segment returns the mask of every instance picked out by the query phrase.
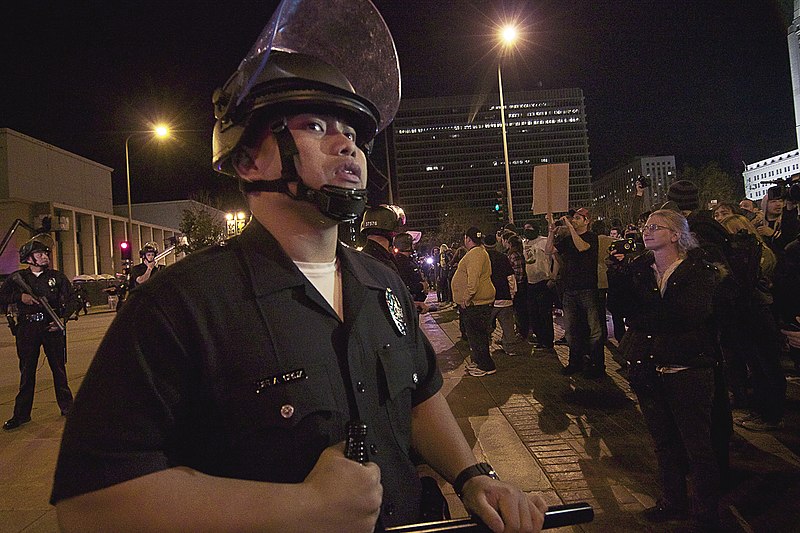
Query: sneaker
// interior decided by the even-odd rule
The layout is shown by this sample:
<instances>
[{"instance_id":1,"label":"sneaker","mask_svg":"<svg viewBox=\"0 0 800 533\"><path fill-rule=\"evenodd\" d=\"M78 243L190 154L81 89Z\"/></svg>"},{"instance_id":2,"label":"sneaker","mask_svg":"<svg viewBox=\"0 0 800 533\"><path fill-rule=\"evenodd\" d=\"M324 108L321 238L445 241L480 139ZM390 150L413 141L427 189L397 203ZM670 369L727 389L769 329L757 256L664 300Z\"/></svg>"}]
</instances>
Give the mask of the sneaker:
<instances>
[{"instance_id":1,"label":"sneaker","mask_svg":"<svg viewBox=\"0 0 800 533\"><path fill-rule=\"evenodd\" d=\"M496 373L496 369L487 370L483 370L476 366L475 367L467 369L467 374L474 377L481 377L494 374Z\"/></svg>"},{"instance_id":2,"label":"sneaker","mask_svg":"<svg viewBox=\"0 0 800 533\"><path fill-rule=\"evenodd\" d=\"M563 375L572 375L582 371L582 367L575 365L567 365L566 367L562 368L561 373Z\"/></svg>"},{"instance_id":3,"label":"sneaker","mask_svg":"<svg viewBox=\"0 0 800 533\"><path fill-rule=\"evenodd\" d=\"M749 418L735 420L735 424L743 428L751 431L760 432L779 430L784 426L783 420L779 420L774 422L765 421L762 417L756 415Z\"/></svg>"},{"instance_id":4,"label":"sneaker","mask_svg":"<svg viewBox=\"0 0 800 533\"><path fill-rule=\"evenodd\" d=\"M470 360L465 360L465 369L467 370L471 369L478 368L476 364Z\"/></svg>"}]
</instances>

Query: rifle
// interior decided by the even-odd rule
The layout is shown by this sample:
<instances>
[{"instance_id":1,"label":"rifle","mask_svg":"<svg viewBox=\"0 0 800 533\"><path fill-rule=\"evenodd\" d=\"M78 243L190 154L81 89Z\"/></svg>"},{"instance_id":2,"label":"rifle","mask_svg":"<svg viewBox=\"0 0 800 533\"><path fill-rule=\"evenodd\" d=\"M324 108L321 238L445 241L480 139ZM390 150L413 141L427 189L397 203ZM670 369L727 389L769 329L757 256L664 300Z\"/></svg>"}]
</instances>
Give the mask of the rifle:
<instances>
[{"instance_id":1,"label":"rifle","mask_svg":"<svg viewBox=\"0 0 800 533\"><path fill-rule=\"evenodd\" d=\"M388 533L437 533L455 531L463 533L491 533L491 530L476 517L469 517L391 527L379 530ZM549 529L590 522L594 519L594 512L592 506L584 502L552 506L546 510L542 529ZM367 426L361 421L350 421L347 426L347 437L345 445L345 457L361 463L367 462L366 443Z\"/></svg>"},{"instance_id":2,"label":"rifle","mask_svg":"<svg viewBox=\"0 0 800 533\"><path fill-rule=\"evenodd\" d=\"M62 333L66 333L63 320L57 315L49 304L46 298L38 295L32 289L22 278L19 272L15 272L11 276L12 281L18 285L23 291L36 300L39 305L44 308L44 309Z\"/></svg>"}]
</instances>

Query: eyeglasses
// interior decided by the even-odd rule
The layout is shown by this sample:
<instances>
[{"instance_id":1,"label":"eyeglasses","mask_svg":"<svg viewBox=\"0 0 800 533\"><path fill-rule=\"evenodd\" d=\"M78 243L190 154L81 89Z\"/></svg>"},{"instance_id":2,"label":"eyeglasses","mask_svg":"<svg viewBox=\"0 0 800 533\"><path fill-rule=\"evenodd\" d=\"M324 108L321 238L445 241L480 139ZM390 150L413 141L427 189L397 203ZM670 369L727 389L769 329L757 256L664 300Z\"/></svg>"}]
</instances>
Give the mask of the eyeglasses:
<instances>
[{"instance_id":1,"label":"eyeglasses","mask_svg":"<svg viewBox=\"0 0 800 533\"><path fill-rule=\"evenodd\" d=\"M647 224L643 226L642 231L654 232L658 230L670 230L670 228L656 224Z\"/></svg>"}]
</instances>

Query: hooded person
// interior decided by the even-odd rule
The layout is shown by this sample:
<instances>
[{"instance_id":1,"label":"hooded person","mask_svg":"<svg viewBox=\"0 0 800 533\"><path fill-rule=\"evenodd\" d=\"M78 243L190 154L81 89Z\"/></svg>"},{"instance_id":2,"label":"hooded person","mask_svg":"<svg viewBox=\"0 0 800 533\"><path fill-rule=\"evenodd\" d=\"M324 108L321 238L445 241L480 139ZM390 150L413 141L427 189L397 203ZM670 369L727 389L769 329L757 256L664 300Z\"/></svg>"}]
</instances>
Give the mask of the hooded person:
<instances>
[{"instance_id":1,"label":"hooded person","mask_svg":"<svg viewBox=\"0 0 800 533\"><path fill-rule=\"evenodd\" d=\"M434 351L422 333L413 301L401 279L361 252L338 243L337 225L360 218L366 202L366 148L377 132L392 120L399 98L399 71L393 42L381 16L368 0L284 0L239 69L215 95L214 168L237 178L254 217L239 236L185 258L133 292L106 335L85 378L64 432L52 496L62 531L83 531L87 523L106 530L368 531L421 520L421 488L411 449L454 486L468 510L495 529L539 530L545 502L499 481L489 465L478 463L440 391L442 383ZM353 440L346 457L341 443L349 434Z\"/></svg>"}]
</instances>

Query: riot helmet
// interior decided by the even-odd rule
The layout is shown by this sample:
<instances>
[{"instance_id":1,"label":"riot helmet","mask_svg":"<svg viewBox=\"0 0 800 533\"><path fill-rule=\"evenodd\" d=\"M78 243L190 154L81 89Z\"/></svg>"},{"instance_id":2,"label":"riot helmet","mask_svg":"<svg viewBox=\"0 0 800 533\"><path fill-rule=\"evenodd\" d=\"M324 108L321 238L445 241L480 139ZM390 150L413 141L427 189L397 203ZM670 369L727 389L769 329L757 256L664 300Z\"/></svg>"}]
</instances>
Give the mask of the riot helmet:
<instances>
[{"instance_id":1,"label":"riot helmet","mask_svg":"<svg viewBox=\"0 0 800 533\"><path fill-rule=\"evenodd\" d=\"M35 260L31 261L32 256L34 252L44 252L49 256L54 245L52 237L47 234L38 234L22 245L19 250L20 263L25 263L44 268L46 268L50 265L39 265Z\"/></svg>"},{"instance_id":2,"label":"riot helmet","mask_svg":"<svg viewBox=\"0 0 800 533\"><path fill-rule=\"evenodd\" d=\"M139 252L140 258L144 258L147 253L151 253L158 254L158 247L155 242L149 241L151 242L146 242L142 248Z\"/></svg>"},{"instance_id":3,"label":"riot helmet","mask_svg":"<svg viewBox=\"0 0 800 533\"><path fill-rule=\"evenodd\" d=\"M267 127L275 137L280 154L282 170L280 178L268 181L239 181L243 192L263 191L284 193L296 200L308 201L318 207L323 214L337 221L352 221L360 217L366 205L367 191L326 185L319 190L312 189L304 184L295 167L295 157L301 157L286 123L287 118L302 113L321 113L344 119L356 132L356 141L361 149L367 151L367 145L393 118L399 105L400 89L399 67L394 43L383 19L369 0L283 0L254 45L224 86L214 92L214 102L216 122L213 135L213 167L219 172L235 176L234 163L246 145L254 142ZM288 185L294 181L297 185L296 192L292 192Z\"/></svg>"},{"instance_id":4,"label":"riot helmet","mask_svg":"<svg viewBox=\"0 0 800 533\"><path fill-rule=\"evenodd\" d=\"M360 229L361 233L365 235L377 234L385 237L390 240L399 232L401 226L405 226L406 218L404 212L399 206L386 204L382 204L378 206L367 208L363 216Z\"/></svg>"},{"instance_id":5,"label":"riot helmet","mask_svg":"<svg viewBox=\"0 0 800 533\"><path fill-rule=\"evenodd\" d=\"M393 245L398 252L413 252L413 238L411 234L407 233L400 233L395 236Z\"/></svg>"}]
</instances>

